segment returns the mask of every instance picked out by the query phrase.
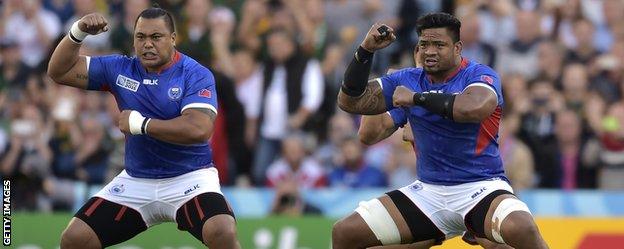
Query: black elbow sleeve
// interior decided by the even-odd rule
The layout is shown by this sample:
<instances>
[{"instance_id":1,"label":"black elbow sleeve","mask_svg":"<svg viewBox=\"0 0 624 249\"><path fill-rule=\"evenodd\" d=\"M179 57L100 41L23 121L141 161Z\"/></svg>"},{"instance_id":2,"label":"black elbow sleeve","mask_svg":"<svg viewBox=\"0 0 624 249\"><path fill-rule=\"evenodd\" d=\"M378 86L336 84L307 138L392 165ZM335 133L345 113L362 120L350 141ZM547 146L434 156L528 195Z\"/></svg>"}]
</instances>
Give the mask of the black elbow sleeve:
<instances>
[{"instance_id":1,"label":"black elbow sleeve","mask_svg":"<svg viewBox=\"0 0 624 249\"><path fill-rule=\"evenodd\" d=\"M343 83L341 88L344 93L350 96L354 97L361 96L366 88L371 68L372 63L373 53L366 50L360 46L356 52L352 60L345 71Z\"/></svg>"}]
</instances>

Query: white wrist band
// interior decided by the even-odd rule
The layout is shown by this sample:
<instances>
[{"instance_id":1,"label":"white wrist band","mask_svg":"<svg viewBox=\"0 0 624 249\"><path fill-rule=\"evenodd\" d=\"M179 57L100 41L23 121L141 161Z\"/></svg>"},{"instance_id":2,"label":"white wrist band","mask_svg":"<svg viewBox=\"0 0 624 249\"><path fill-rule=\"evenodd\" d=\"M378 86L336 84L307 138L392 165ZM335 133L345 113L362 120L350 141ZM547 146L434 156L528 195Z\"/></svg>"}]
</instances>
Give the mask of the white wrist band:
<instances>
[{"instance_id":1,"label":"white wrist band","mask_svg":"<svg viewBox=\"0 0 624 249\"><path fill-rule=\"evenodd\" d=\"M128 120L130 133L133 135L143 135L147 133L147 126L150 120L152 119L144 117L142 114L137 111L132 110L130 114Z\"/></svg>"},{"instance_id":2,"label":"white wrist band","mask_svg":"<svg viewBox=\"0 0 624 249\"><path fill-rule=\"evenodd\" d=\"M78 23L79 23L79 19L78 21L74 22L71 27L69 31L68 35L70 39L71 40L76 43L79 44L90 34L81 30L80 29Z\"/></svg>"}]
</instances>

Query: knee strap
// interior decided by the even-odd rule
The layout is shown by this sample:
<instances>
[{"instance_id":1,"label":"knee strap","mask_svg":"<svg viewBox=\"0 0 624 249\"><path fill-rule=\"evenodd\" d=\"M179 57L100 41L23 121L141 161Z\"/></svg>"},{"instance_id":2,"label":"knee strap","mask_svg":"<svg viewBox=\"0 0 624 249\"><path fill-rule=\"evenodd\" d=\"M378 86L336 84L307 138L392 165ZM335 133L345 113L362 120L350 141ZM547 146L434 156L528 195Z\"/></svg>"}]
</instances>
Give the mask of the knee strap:
<instances>
[{"instance_id":1,"label":"knee strap","mask_svg":"<svg viewBox=\"0 0 624 249\"><path fill-rule=\"evenodd\" d=\"M380 240L383 245L397 244L401 242L400 234L396 224L382 203L377 199L373 199L369 201L360 202L359 207L357 207L355 211L363 218L375 235L378 240Z\"/></svg>"},{"instance_id":2,"label":"knee strap","mask_svg":"<svg viewBox=\"0 0 624 249\"><path fill-rule=\"evenodd\" d=\"M515 211L524 211L530 214L532 213L529 210L527 205L521 201L515 198L507 198L502 200L497 207L492 216L492 225L493 223L492 231L492 235L495 240L500 243L505 243L500 233L501 225L506 217L511 213Z\"/></svg>"}]
</instances>

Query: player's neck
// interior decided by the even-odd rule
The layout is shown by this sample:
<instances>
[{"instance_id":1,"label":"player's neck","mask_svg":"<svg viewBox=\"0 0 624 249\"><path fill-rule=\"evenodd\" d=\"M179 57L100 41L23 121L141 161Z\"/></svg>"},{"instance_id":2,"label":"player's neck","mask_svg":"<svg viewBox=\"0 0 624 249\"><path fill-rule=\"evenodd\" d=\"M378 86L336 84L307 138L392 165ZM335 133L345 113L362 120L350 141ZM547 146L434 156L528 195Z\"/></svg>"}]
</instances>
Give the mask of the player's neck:
<instances>
[{"instance_id":1,"label":"player's neck","mask_svg":"<svg viewBox=\"0 0 624 249\"><path fill-rule=\"evenodd\" d=\"M176 62L178 61L179 57L178 52L176 51L174 51L167 62L167 63L161 65L157 67L145 67L146 71L149 73L156 73L160 74L161 73L165 70L170 67Z\"/></svg>"},{"instance_id":2,"label":"player's neck","mask_svg":"<svg viewBox=\"0 0 624 249\"><path fill-rule=\"evenodd\" d=\"M444 83L448 81L451 78L456 75L463 65L463 59L464 58L460 57L456 59L455 64L451 69L441 72L434 74L428 74L430 79L432 83Z\"/></svg>"}]
</instances>

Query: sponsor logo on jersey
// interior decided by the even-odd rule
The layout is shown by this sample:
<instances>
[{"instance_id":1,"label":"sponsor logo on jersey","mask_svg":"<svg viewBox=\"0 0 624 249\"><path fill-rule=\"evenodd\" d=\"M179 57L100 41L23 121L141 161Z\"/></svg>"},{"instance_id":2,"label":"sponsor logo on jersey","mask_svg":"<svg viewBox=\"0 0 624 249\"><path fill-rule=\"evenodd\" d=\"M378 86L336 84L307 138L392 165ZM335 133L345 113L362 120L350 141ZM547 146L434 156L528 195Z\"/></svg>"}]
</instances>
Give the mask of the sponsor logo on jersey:
<instances>
[{"instance_id":1,"label":"sponsor logo on jersey","mask_svg":"<svg viewBox=\"0 0 624 249\"><path fill-rule=\"evenodd\" d=\"M143 79L143 84L146 85L158 85L158 79Z\"/></svg>"},{"instance_id":2,"label":"sponsor logo on jersey","mask_svg":"<svg viewBox=\"0 0 624 249\"><path fill-rule=\"evenodd\" d=\"M211 98L211 91L207 89L203 89L199 91L198 95L201 97Z\"/></svg>"},{"instance_id":3,"label":"sponsor logo on jersey","mask_svg":"<svg viewBox=\"0 0 624 249\"><path fill-rule=\"evenodd\" d=\"M135 92L137 91L140 84L138 81L132 79L122 75L118 75L117 79L116 80L116 85L129 90Z\"/></svg>"},{"instance_id":4,"label":"sponsor logo on jersey","mask_svg":"<svg viewBox=\"0 0 624 249\"><path fill-rule=\"evenodd\" d=\"M168 91L168 97L172 100L176 100L180 98L182 93L181 89L178 87L170 87Z\"/></svg>"},{"instance_id":5,"label":"sponsor logo on jersey","mask_svg":"<svg viewBox=\"0 0 624 249\"><path fill-rule=\"evenodd\" d=\"M480 195L481 194L487 189L486 187L482 187L482 188L478 190L478 191L471 195L472 200L473 199Z\"/></svg>"},{"instance_id":6,"label":"sponsor logo on jersey","mask_svg":"<svg viewBox=\"0 0 624 249\"><path fill-rule=\"evenodd\" d=\"M200 188L199 184L197 184L193 186L185 191L184 190L184 195L186 195L195 190Z\"/></svg>"},{"instance_id":7,"label":"sponsor logo on jersey","mask_svg":"<svg viewBox=\"0 0 624 249\"><path fill-rule=\"evenodd\" d=\"M113 194L117 195L123 193L125 189L123 184L118 184L113 186L109 189L109 191L112 195Z\"/></svg>"}]
</instances>

